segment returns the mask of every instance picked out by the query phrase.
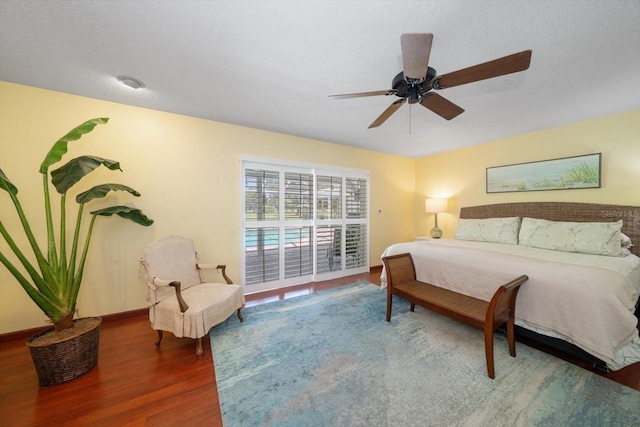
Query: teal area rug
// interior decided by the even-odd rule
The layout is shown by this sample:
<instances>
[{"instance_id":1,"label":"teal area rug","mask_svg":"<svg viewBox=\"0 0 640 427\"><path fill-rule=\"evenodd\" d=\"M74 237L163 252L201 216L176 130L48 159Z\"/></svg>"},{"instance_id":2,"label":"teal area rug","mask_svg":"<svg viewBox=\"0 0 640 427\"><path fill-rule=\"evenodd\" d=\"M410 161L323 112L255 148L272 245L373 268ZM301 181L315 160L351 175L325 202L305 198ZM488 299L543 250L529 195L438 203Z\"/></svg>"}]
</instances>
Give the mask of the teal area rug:
<instances>
[{"instance_id":1,"label":"teal area rug","mask_svg":"<svg viewBox=\"0 0 640 427\"><path fill-rule=\"evenodd\" d=\"M405 301L395 300L391 324L385 321L386 292L374 285L363 282L305 296L247 308L243 324L234 315L226 322L213 328L210 334L223 420L225 427L273 426L522 426L640 426L640 392L621 385L517 342L517 358L509 357L506 339L500 335L495 338L496 380L489 379L486 372L483 332L418 307L411 314Z\"/></svg>"}]
</instances>

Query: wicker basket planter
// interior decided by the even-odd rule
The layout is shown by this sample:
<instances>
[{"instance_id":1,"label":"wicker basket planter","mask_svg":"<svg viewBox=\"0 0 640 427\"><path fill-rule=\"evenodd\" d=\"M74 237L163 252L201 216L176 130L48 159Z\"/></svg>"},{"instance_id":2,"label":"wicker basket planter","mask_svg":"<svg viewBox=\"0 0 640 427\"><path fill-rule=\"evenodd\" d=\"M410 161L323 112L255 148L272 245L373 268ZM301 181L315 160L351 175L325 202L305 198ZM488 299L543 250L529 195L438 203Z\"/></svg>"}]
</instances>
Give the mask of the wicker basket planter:
<instances>
[{"instance_id":1,"label":"wicker basket planter","mask_svg":"<svg viewBox=\"0 0 640 427\"><path fill-rule=\"evenodd\" d=\"M29 348L38 377L40 385L44 386L59 384L73 379L87 372L96 365L98 358L98 352L101 318L97 317L75 319L73 328L62 332L56 333L53 327L44 330L34 335L27 340L27 347Z\"/></svg>"}]
</instances>

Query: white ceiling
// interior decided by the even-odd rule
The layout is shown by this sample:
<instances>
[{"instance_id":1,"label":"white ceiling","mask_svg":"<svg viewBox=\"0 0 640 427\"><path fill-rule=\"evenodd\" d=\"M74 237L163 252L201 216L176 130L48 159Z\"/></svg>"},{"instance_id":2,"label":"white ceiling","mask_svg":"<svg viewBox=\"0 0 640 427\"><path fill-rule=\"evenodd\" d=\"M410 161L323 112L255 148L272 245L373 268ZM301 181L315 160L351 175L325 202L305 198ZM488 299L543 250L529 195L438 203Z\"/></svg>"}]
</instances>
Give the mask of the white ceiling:
<instances>
[{"instance_id":1,"label":"white ceiling","mask_svg":"<svg viewBox=\"0 0 640 427\"><path fill-rule=\"evenodd\" d=\"M400 155L418 157L634 109L640 107L640 1L609 0L376 1L180 1L0 0L0 80L117 102ZM533 51L531 66L527 71L443 90L438 93L467 111L449 122L419 105L405 105L377 129L366 128L397 97L385 96L336 100L327 95L389 89L393 77L402 70L400 35L406 32L432 32L434 37L429 64L442 74L529 49ZM135 91L118 83L116 75L134 76L146 83L146 88Z\"/></svg>"}]
</instances>

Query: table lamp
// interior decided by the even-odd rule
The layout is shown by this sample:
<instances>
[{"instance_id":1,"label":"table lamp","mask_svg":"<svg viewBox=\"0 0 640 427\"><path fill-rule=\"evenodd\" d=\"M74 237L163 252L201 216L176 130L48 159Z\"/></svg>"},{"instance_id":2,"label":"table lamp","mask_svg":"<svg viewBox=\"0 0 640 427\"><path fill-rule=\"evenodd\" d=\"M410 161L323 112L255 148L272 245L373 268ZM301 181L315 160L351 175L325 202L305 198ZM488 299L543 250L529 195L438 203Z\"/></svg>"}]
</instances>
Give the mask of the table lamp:
<instances>
[{"instance_id":1,"label":"table lamp","mask_svg":"<svg viewBox=\"0 0 640 427\"><path fill-rule=\"evenodd\" d=\"M429 198L425 200L425 213L435 213L435 226L431 229L430 234L432 238L437 239L442 238L442 230L438 226L438 213L442 213L447 211L447 199L443 198Z\"/></svg>"}]
</instances>

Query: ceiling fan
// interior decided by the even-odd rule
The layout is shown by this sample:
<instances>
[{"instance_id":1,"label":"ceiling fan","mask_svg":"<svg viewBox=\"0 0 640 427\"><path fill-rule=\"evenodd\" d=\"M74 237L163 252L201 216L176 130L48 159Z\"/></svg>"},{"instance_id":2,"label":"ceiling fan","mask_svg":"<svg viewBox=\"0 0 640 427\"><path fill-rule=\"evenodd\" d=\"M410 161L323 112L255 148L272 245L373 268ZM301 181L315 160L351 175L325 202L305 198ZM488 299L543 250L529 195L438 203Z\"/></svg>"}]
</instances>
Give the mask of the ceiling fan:
<instances>
[{"instance_id":1,"label":"ceiling fan","mask_svg":"<svg viewBox=\"0 0 640 427\"><path fill-rule=\"evenodd\" d=\"M405 103L413 104L418 103L449 121L465 110L433 91L439 90L526 70L529 68L532 52L528 50L439 76L434 68L428 66L430 52L434 34L428 33L406 33L401 35L401 44L403 64L403 70L392 79L392 89L368 92L334 95L329 96L335 98L351 98L384 95L395 95L400 98L391 104L368 128L373 128L381 125L396 111Z\"/></svg>"}]
</instances>

